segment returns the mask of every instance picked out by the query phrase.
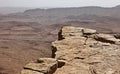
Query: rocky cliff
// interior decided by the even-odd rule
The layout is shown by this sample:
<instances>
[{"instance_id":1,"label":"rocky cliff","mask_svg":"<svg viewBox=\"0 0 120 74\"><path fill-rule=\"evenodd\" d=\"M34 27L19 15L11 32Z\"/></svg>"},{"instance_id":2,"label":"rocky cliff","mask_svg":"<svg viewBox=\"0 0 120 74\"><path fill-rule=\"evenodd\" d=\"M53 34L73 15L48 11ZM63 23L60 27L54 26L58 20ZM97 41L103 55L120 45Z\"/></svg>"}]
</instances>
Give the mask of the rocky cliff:
<instances>
[{"instance_id":1,"label":"rocky cliff","mask_svg":"<svg viewBox=\"0 0 120 74\"><path fill-rule=\"evenodd\" d=\"M114 35L97 33L96 30L89 29L85 28L69 26L66 26L62 28L58 34L58 40L52 42L52 58L41 58L34 62L27 64L21 72L21 74L120 74L120 37L119 33L118 35Z\"/></svg>"}]
</instances>

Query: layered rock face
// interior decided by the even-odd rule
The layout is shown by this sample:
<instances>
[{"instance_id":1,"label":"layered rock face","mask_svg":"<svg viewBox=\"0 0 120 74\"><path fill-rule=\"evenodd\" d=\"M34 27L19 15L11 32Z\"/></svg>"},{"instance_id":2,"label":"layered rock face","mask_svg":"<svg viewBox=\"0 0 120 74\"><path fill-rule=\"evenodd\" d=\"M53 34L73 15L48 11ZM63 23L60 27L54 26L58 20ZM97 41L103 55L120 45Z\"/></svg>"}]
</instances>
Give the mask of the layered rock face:
<instances>
[{"instance_id":1,"label":"layered rock face","mask_svg":"<svg viewBox=\"0 0 120 74\"><path fill-rule=\"evenodd\" d=\"M36 62L27 64L21 74L120 74L120 39L120 35L119 35L101 34L96 32L96 30L89 29L85 28L68 26L66 26L62 28L59 33L58 40L54 41L52 44L52 58L42 58L41 60L43 61L37 61L37 64ZM52 59L52 62L51 60Z\"/></svg>"}]
</instances>

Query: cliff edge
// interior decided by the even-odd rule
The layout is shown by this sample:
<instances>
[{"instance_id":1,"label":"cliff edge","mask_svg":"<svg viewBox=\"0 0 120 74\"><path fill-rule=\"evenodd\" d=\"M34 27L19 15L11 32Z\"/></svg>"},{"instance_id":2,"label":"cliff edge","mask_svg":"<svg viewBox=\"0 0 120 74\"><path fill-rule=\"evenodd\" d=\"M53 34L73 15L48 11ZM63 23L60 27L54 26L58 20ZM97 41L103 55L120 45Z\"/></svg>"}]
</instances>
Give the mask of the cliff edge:
<instances>
[{"instance_id":1,"label":"cliff edge","mask_svg":"<svg viewBox=\"0 0 120 74\"><path fill-rule=\"evenodd\" d=\"M21 74L120 74L120 36L119 34L115 35L105 34L97 33L97 31L92 29L83 28L79 27L68 26L64 26L60 31L58 34L58 40L52 42L52 58L41 58L34 62L27 64L21 72Z\"/></svg>"}]
</instances>

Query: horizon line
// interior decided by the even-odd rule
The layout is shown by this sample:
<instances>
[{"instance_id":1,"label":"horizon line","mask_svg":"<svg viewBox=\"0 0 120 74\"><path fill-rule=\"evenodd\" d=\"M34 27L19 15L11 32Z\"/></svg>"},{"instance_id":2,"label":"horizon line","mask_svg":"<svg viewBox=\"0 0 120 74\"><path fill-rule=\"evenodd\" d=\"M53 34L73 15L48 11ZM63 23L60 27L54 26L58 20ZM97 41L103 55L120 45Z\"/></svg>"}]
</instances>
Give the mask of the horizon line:
<instances>
[{"instance_id":1,"label":"horizon line","mask_svg":"<svg viewBox=\"0 0 120 74\"><path fill-rule=\"evenodd\" d=\"M42 7L30 7L18 6L1 6L0 8L43 8L47 9L52 8L73 8L86 7L98 7L107 8L111 8L115 7L120 6L120 5L110 6L102 6L92 5L94 6L90 5L92 6L60 6L52 7L48 6Z\"/></svg>"}]
</instances>

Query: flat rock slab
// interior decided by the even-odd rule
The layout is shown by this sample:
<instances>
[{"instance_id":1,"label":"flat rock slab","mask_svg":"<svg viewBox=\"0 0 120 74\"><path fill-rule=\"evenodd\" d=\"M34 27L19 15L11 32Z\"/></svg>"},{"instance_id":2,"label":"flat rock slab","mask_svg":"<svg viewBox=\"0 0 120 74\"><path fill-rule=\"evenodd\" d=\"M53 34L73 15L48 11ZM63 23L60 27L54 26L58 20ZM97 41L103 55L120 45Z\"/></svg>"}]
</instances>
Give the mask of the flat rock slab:
<instances>
[{"instance_id":1,"label":"flat rock slab","mask_svg":"<svg viewBox=\"0 0 120 74\"><path fill-rule=\"evenodd\" d=\"M56 59L48 58L40 58L36 61L38 62L29 63L25 66L21 73L22 74L53 74L56 70L58 67L58 61Z\"/></svg>"}]
</instances>

